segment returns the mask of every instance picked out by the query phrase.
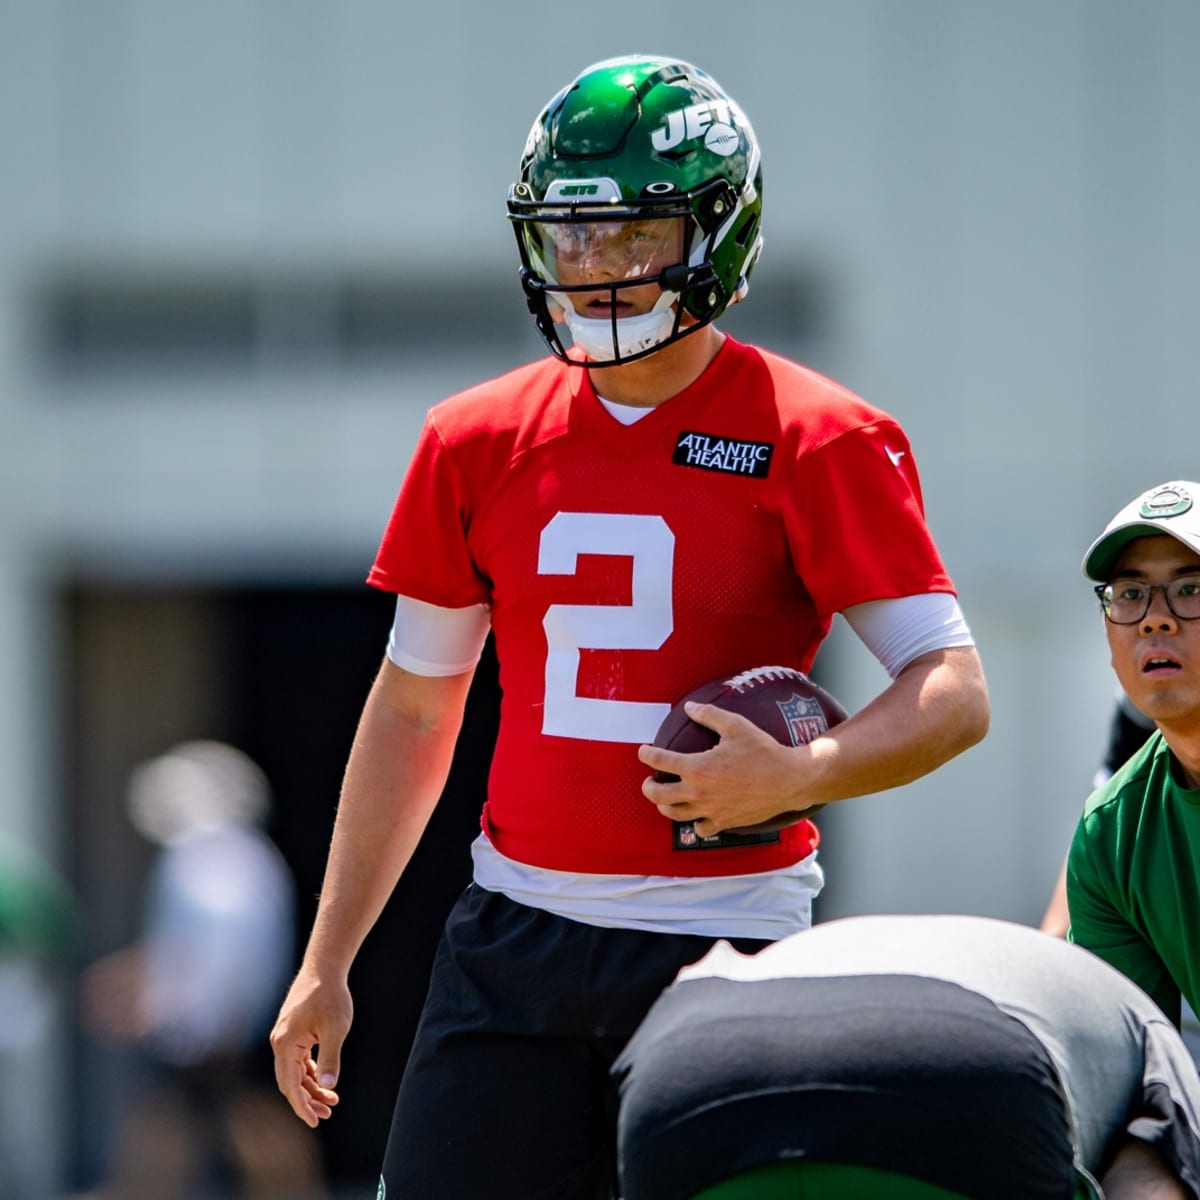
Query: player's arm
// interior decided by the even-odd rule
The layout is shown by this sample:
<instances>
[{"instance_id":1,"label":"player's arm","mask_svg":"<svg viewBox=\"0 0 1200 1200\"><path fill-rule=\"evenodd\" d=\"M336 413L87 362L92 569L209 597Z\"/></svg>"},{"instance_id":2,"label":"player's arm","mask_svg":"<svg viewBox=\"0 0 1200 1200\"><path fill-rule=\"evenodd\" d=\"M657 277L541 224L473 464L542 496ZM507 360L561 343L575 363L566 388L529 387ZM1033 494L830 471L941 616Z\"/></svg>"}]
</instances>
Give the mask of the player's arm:
<instances>
[{"instance_id":1,"label":"player's arm","mask_svg":"<svg viewBox=\"0 0 1200 1200\"><path fill-rule=\"evenodd\" d=\"M1102 759L1093 776L1092 787L1099 788L1140 748L1155 729L1154 723L1137 709L1124 691L1120 689L1110 722L1107 741ZM1066 937L1070 922L1066 885L1067 867L1065 860L1039 925L1040 930L1053 936Z\"/></svg>"},{"instance_id":2,"label":"player's arm","mask_svg":"<svg viewBox=\"0 0 1200 1200\"><path fill-rule=\"evenodd\" d=\"M312 1127L331 1114L340 1062L340 1052L353 1015L347 976L357 951L382 910L418 842L445 784L473 671L447 676L419 676L385 659L366 702L346 770L317 916L300 970L286 998L271 1036L278 1085L298 1116Z\"/></svg>"},{"instance_id":3,"label":"player's arm","mask_svg":"<svg viewBox=\"0 0 1200 1200\"><path fill-rule=\"evenodd\" d=\"M1066 884L1066 864L1065 860L1055 882L1051 895L1039 923L1039 930L1057 938L1066 938L1069 929L1070 920Z\"/></svg>"},{"instance_id":4,"label":"player's arm","mask_svg":"<svg viewBox=\"0 0 1200 1200\"><path fill-rule=\"evenodd\" d=\"M889 789L915 781L983 739L991 716L981 662L974 646L957 646L927 652L909 662L886 689L868 705L825 735L828 742L814 757L810 790L817 792L822 803Z\"/></svg>"},{"instance_id":5,"label":"player's arm","mask_svg":"<svg viewBox=\"0 0 1200 1200\"><path fill-rule=\"evenodd\" d=\"M767 820L779 814L889 789L914 781L981 740L989 724L989 702L981 664L973 644L956 644L924 649L928 637L945 637L920 625L914 639L910 609L939 612L940 599L920 596L879 603L868 620L854 625L893 675L892 684L859 712L805 746L785 747L741 717L704 705L690 715L721 735L717 748L705 754L688 756L649 746L638 751L642 762L651 768L680 776L678 784L646 780L642 789L664 814L675 820L694 820L702 836ZM969 642L969 635L954 634L952 640Z\"/></svg>"},{"instance_id":6,"label":"player's arm","mask_svg":"<svg viewBox=\"0 0 1200 1200\"><path fill-rule=\"evenodd\" d=\"M1161 957L1112 899L1105 872L1096 863L1088 845L1087 833L1082 823L1074 837L1067 860L1066 887L1070 917L1069 940L1092 952L1130 979L1148 994L1178 1028L1181 1016L1180 991Z\"/></svg>"}]
</instances>

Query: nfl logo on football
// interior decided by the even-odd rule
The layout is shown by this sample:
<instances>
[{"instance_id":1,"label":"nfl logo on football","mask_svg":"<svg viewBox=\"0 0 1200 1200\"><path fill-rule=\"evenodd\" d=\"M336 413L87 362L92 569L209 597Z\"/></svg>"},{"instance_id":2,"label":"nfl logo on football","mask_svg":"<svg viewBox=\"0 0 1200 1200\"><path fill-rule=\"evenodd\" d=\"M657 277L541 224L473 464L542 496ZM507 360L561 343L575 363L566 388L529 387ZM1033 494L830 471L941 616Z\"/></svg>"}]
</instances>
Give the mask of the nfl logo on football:
<instances>
[{"instance_id":1,"label":"nfl logo on football","mask_svg":"<svg viewBox=\"0 0 1200 1200\"><path fill-rule=\"evenodd\" d=\"M786 722L793 745L806 744L827 730L828 726L819 702L814 698L805 698L794 694L788 701L779 702L778 706Z\"/></svg>"}]
</instances>

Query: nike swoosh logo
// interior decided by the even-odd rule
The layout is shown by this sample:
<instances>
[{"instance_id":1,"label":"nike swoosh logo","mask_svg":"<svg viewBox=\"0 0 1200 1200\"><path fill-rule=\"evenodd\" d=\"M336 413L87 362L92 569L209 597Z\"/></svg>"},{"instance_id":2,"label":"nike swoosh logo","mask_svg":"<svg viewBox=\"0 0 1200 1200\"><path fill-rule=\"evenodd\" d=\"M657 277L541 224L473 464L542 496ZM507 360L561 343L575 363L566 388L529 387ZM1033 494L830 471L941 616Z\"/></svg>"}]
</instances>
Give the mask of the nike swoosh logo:
<instances>
[{"instance_id":1,"label":"nike swoosh logo","mask_svg":"<svg viewBox=\"0 0 1200 1200\"><path fill-rule=\"evenodd\" d=\"M892 464L897 467L900 465L901 460L905 455L906 451L893 451L891 447L885 444L885 451Z\"/></svg>"}]
</instances>

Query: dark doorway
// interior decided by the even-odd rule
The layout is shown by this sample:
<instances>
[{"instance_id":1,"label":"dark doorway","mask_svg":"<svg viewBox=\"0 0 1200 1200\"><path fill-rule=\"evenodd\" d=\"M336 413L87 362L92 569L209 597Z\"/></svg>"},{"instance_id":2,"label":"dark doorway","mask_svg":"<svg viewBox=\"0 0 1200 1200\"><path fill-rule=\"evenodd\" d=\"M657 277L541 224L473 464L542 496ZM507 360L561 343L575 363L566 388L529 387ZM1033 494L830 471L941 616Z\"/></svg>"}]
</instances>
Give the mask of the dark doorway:
<instances>
[{"instance_id":1,"label":"dark doorway","mask_svg":"<svg viewBox=\"0 0 1200 1200\"><path fill-rule=\"evenodd\" d=\"M63 693L68 703L64 775L73 840L73 880L89 913L84 959L105 953L129 940L136 929L140 893L152 852L126 819L122 796L125 778L134 764L188 738L218 738L240 747L261 765L272 785L275 804L268 829L295 875L299 898L296 941L302 945L314 914L343 770L363 701L382 657L391 618L392 599L362 586L130 587L79 583L66 590L64 612L68 634ZM500 697L490 642L472 689L466 721L446 793L409 868L359 956L352 976L356 1020L343 1054L340 1109L318 1135L329 1181L334 1190L375 1184L390 1121L392 1099L411 1041L442 919L469 877L469 843L476 836ZM113 1127L91 1114L119 1109L124 1090L137 1085L129 1066L81 1033L75 1046L76 1186L92 1186L104 1170ZM258 1068L266 1080L272 1073L266 1041Z\"/></svg>"}]
</instances>

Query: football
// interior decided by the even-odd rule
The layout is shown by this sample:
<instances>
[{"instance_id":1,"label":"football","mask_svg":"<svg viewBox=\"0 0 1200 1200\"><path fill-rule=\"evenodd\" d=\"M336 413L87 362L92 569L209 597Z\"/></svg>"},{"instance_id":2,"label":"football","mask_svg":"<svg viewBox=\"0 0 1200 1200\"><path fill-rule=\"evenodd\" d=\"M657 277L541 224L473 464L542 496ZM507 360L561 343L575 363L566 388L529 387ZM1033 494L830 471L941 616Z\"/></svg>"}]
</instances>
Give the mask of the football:
<instances>
[{"instance_id":1,"label":"football","mask_svg":"<svg viewBox=\"0 0 1200 1200\"><path fill-rule=\"evenodd\" d=\"M763 666L713 680L695 688L672 707L655 736L654 745L684 753L694 753L711 749L720 740L715 732L691 720L683 708L688 701L709 704L743 716L784 745L803 745L846 719L847 711L831 694L798 669L780 666ZM821 805L804 810L782 813L769 820L727 832L739 834L771 832L813 815ZM656 771L655 778L669 783L679 777Z\"/></svg>"}]
</instances>

